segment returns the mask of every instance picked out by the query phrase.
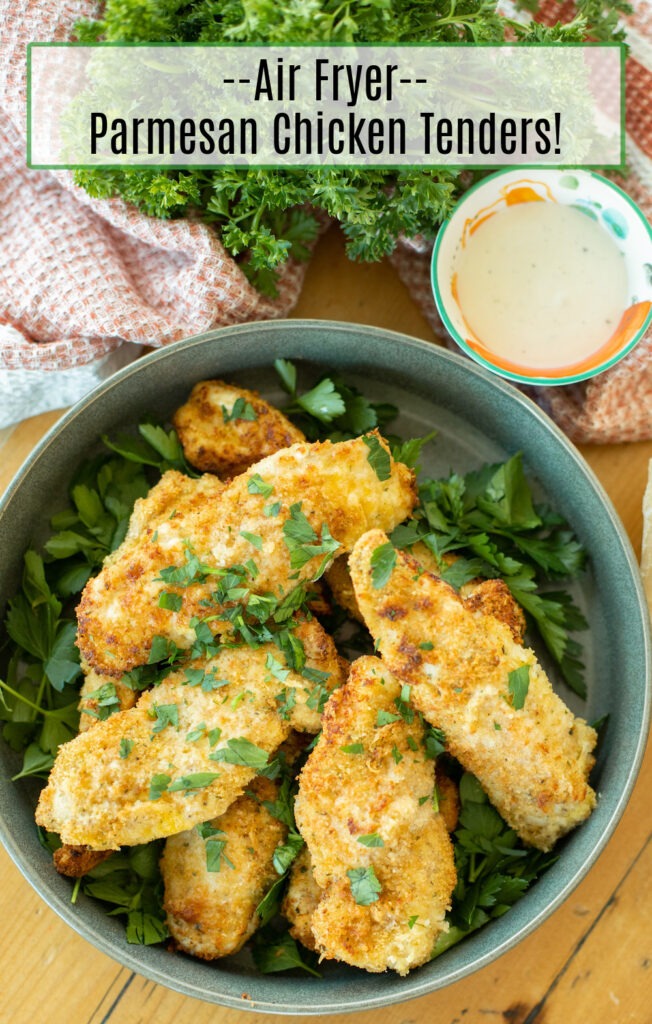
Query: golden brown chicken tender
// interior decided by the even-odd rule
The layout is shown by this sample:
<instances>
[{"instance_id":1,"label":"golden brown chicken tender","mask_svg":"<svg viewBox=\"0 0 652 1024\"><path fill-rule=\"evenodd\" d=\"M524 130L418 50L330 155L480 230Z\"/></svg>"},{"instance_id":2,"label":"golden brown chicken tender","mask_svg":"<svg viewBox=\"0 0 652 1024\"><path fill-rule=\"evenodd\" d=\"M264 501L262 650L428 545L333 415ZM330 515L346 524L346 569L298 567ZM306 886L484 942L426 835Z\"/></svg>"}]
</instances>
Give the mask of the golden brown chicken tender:
<instances>
[{"instance_id":1,"label":"golden brown chicken tender","mask_svg":"<svg viewBox=\"0 0 652 1024\"><path fill-rule=\"evenodd\" d=\"M55 868L59 874L73 878L81 878L90 871L109 857L115 851L109 850L94 850L87 846L64 844L53 852L53 861Z\"/></svg>"},{"instance_id":2,"label":"golden brown chicken tender","mask_svg":"<svg viewBox=\"0 0 652 1024\"><path fill-rule=\"evenodd\" d=\"M168 928L177 948L208 961L237 952L257 929L260 919L255 909L278 876L273 864L273 856L277 846L285 841L288 828L266 809L262 801L272 802L278 797L278 784L259 776L247 788L253 795L244 794L232 803L223 815L210 820L206 838L195 828L168 838L160 864L165 889L164 906Z\"/></svg>"},{"instance_id":3,"label":"golden brown chicken tender","mask_svg":"<svg viewBox=\"0 0 652 1024\"><path fill-rule=\"evenodd\" d=\"M289 884L281 908L281 913L288 920L290 935L307 948L316 953L317 949L311 925L312 918L322 896L322 890L315 881L309 848L305 845L292 864Z\"/></svg>"},{"instance_id":4,"label":"golden brown chicken tender","mask_svg":"<svg viewBox=\"0 0 652 1024\"><path fill-rule=\"evenodd\" d=\"M258 393L227 384L219 380L206 380L195 385L187 402L176 411L172 419L188 462L201 471L217 473L228 478L238 475L263 458L279 450L305 440L304 434L277 409L262 399Z\"/></svg>"},{"instance_id":5,"label":"golden brown chicken tender","mask_svg":"<svg viewBox=\"0 0 652 1024\"><path fill-rule=\"evenodd\" d=\"M114 715L60 747L47 785L41 793L36 814L37 824L60 834L63 842L103 850L138 844L178 833L222 814L262 766L258 761L277 749L292 729L319 728L320 717L314 699L315 685L292 670L281 684L268 668L267 658L281 654L274 643L254 649L243 647L222 649L216 657L174 672L142 696L134 708ZM315 620L300 625L294 633L304 644L307 667L328 674L323 684L329 689L342 683L339 659L334 644ZM294 703L286 699L284 712L279 701L292 691ZM231 748L230 761L216 760Z\"/></svg>"},{"instance_id":6,"label":"golden brown chicken tender","mask_svg":"<svg viewBox=\"0 0 652 1024\"><path fill-rule=\"evenodd\" d=\"M224 488L214 502L200 500L197 507L171 517L124 544L107 559L100 573L86 584L78 609L78 645L89 666L116 679L132 668L147 663L154 637L161 634L186 650L196 639L190 619L207 617L209 606L212 630L225 630L227 626L219 617L221 607L211 598L220 577L203 573L195 557L212 570L253 564L243 585L250 593L278 595L318 575L327 557L323 544L334 538L342 551L350 550L359 536L372 527L392 529L411 512L415 501L413 473L403 465L392 461L386 444L376 432L365 437L339 443L299 444L268 457ZM196 567L192 585L179 586L160 577L163 569ZM369 459L375 447L387 461L387 474L381 481ZM160 604L162 592L173 595L173 603Z\"/></svg>"},{"instance_id":7,"label":"golden brown chicken tender","mask_svg":"<svg viewBox=\"0 0 652 1024\"><path fill-rule=\"evenodd\" d=\"M386 535L376 529L361 538L350 557L350 567L359 606L388 668L411 687L412 700L428 721L444 731L450 753L479 780L497 810L523 840L544 851L550 849L558 838L587 818L595 804L595 795L588 783L597 733L581 719L575 718L554 690L532 651L516 643L509 628L493 616L469 610L451 587L428 572L421 572L417 560L397 550L395 566L384 585L375 587L372 575L372 557L378 548L388 543Z\"/></svg>"},{"instance_id":8,"label":"golden brown chicken tender","mask_svg":"<svg viewBox=\"0 0 652 1024\"><path fill-rule=\"evenodd\" d=\"M320 955L376 972L391 968L402 974L429 960L436 937L445 927L444 919L456 880L452 847L443 818L434 808L435 771L433 761L424 758L424 726L406 702L401 685L377 658L364 657L353 663L347 683L332 695L324 711L322 735L301 773L295 808L296 821L311 853L315 882L323 891L309 923Z\"/></svg>"},{"instance_id":9,"label":"golden brown chicken tender","mask_svg":"<svg viewBox=\"0 0 652 1024\"><path fill-rule=\"evenodd\" d=\"M525 634L526 622L524 613L511 594L503 580L492 579L490 580L474 580L461 587L460 594L469 610L479 610L486 614L490 614L508 625L516 642L521 644ZM326 580L337 603L352 617L359 621L364 622L356 597L348 565L348 555L344 554L336 558L325 574ZM420 566L436 576L440 576L437 561L432 553L423 542L419 542L410 549L410 554L419 561ZM444 555L452 563L456 558Z\"/></svg>"}]
</instances>

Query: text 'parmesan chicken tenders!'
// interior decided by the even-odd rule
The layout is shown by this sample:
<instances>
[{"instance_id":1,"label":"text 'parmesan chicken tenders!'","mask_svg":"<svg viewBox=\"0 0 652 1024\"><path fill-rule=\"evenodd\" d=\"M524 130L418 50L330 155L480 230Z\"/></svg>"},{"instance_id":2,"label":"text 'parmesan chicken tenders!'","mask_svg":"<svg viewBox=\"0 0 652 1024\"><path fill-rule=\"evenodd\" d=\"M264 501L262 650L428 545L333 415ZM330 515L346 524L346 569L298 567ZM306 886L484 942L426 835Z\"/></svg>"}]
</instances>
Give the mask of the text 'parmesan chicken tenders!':
<instances>
[{"instance_id":1,"label":"text 'parmesan chicken tenders!'","mask_svg":"<svg viewBox=\"0 0 652 1024\"><path fill-rule=\"evenodd\" d=\"M59 835L65 844L85 845L98 850L116 849L122 845L135 845L179 833L223 813L286 738L292 728L318 730L321 718L315 704L313 683L290 669L281 684L268 668L268 657L280 654L275 644L266 644L254 649L245 646L223 649L212 659L175 671L141 697L135 707L111 716L60 747L46 787L41 793L36 814L37 823ZM328 690L343 682L341 663L333 643L315 620L302 624L294 631L305 647L306 668L327 674L323 684ZM294 697L284 715L280 712L278 693L292 690Z\"/></svg>"},{"instance_id":2,"label":"text 'parmesan chicken tenders!'","mask_svg":"<svg viewBox=\"0 0 652 1024\"><path fill-rule=\"evenodd\" d=\"M430 723L444 731L450 753L477 778L498 811L523 840L546 852L560 837L587 818L595 804L595 795L588 782L597 736L595 730L573 714L555 692L532 651L516 643L508 626L493 616L468 609L452 587L421 568L416 560L400 551L391 552L387 536L376 529L357 542L349 562L358 605L387 667L410 686L413 703ZM392 570L374 579L374 552L384 546Z\"/></svg>"},{"instance_id":3,"label":"text 'parmesan chicken tenders!'","mask_svg":"<svg viewBox=\"0 0 652 1024\"><path fill-rule=\"evenodd\" d=\"M107 559L100 573L86 584L78 610L78 646L88 664L97 671L115 678L147 662L154 637L162 634L184 650L196 639L190 619L211 616L211 628L216 631L227 630L213 595L221 571L255 562L250 585L251 594L280 594L318 576L336 551L349 551L364 532L375 527L390 531L412 512L416 499L413 472L392 460L386 442L375 432L350 441L298 444L269 456L224 487L213 503L201 502L199 510L181 516L173 513L164 521L124 544ZM175 584L173 566L187 577ZM161 606L163 592L173 597Z\"/></svg>"},{"instance_id":4,"label":"text 'parmesan chicken tenders!'","mask_svg":"<svg viewBox=\"0 0 652 1024\"><path fill-rule=\"evenodd\" d=\"M353 663L347 684L332 694L324 710L322 735L302 771L295 806L296 822L310 852L315 882L323 892L310 920L316 950L325 958L336 959L375 973L390 968L402 974L429 960L437 935L446 928L444 920L456 881L452 846L443 817L435 810L435 763L425 757L425 728L408 703L408 693L377 658L363 657ZM303 915L306 901L295 894L286 900L286 911Z\"/></svg>"}]
</instances>

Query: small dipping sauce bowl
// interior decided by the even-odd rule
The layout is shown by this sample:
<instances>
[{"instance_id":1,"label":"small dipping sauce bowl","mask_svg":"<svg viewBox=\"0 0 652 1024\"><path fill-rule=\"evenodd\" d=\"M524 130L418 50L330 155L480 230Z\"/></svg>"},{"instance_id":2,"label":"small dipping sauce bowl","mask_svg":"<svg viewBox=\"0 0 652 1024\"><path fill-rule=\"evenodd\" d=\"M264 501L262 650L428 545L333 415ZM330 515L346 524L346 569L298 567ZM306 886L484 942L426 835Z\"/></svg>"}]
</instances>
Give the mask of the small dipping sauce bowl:
<instances>
[{"instance_id":1,"label":"small dipping sauce bowl","mask_svg":"<svg viewBox=\"0 0 652 1024\"><path fill-rule=\"evenodd\" d=\"M450 219L442 225L434 245L431 273L435 303L446 329L459 347L478 363L508 379L529 384L556 385L575 383L604 371L624 357L642 337L652 320L652 230L641 210L622 190L601 175L579 169L512 170L496 172L466 191Z\"/></svg>"}]
</instances>

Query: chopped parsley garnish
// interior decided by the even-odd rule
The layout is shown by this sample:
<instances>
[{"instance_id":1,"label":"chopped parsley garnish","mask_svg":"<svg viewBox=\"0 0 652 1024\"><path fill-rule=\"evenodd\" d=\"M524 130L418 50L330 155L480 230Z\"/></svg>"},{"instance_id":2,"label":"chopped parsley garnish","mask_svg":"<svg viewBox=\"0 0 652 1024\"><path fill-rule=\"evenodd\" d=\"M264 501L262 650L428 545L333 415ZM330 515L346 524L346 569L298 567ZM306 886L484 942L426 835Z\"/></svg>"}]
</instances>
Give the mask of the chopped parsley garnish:
<instances>
[{"instance_id":1,"label":"chopped parsley garnish","mask_svg":"<svg viewBox=\"0 0 652 1024\"><path fill-rule=\"evenodd\" d=\"M434 645L431 641L426 641L419 644L420 649L425 651L429 651L433 649Z\"/></svg>"},{"instance_id":2,"label":"chopped parsley garnish","mask_svg":"<svg viewBox=\"0 0 652 1024\"><path fill-rule=\"evenodd\" d=\"M151 800L158 800L167 790L171 781L171 777L164 773L160 773L153 776L150 783L149 798Z\"/></svg>"},{"instance_id":3,"label":"chopped parsley garnish","mask_svg":"<svg viewBox=\"0 0 652 1024\"><path fill-rule=\"evenodd\" d=\"M279 501L266 505L263 509L263 515L268 518L277 516L281 509L282 505L283 504Z\"/></svg>"},{"instance_id":4,"label":"chopped parsley garnish","mask_svg":"<svg viewBox=\"0 0 652 1024\"><path fill-rule=\"evenodd\" d=\"M292 712L296 705L296 690L292 687L283 687L281 691L274 698L277 705L277 709L279 714L284 720L288 720Z\"/></svg>"},{"instance_id":5,"label":"chopped parsley garnish","mask_svg":"<svg viewBox=\"0 0 652 1024\"><path fill-rule=\"evenodd\" d=\"M179 722L178 711L178 705L174 703L172 704L160 704L162 705L153 704L151 709L148 712L149 717L157 720L152 730L151 737L152 737L170 725L178 729Z\"/></svg>"},{"instance_id":6,"label":"chopped parsley garnish","mask_svg":"<svg viewBox=\"0 0 652 1024\"><path fill-rule=\"evenodd\" d=\"M234 869L234 865L225 853L228 839L224 838L225 834L222 830L215 828L208 822L196 825L196 830L201 838L205 840L206 862L206 868L209 873L219 873L224 862L230 869Z\"/></svg>"},{"instance_id":7,"label":"chopped parsley garnish","mask_svg":"<svg viewBox=\"0 0 652 1024\"><path fill-rule=\"evenodd\" d=\"M190 730L186 735L186 742L195 742L204 736L206 732L206 722L201 722Z\"/></svg>"},{"instance_id":8,"label":"chopped parsley garnish","mask_svg":"<svg viewBox=\"0 0 652 1024\"><path fill-rule=\"evenodd\" d=\"M169 784L167 791L171 793L180 791L188 793L205 788L211 784L215 779L219 778L221 773L217 772L199 772L178 778Z\"/></svg>"},{"instance_id":9,"label":"chopped parsley garnish","mask_svg":"<svg viewBox=\"0 0 652 1024\"><path fill-rule=\"evenodd\" d=\"M84 695L84 702L91 701L95 704L95 708L84 706L82 712L84 714L102 721L108 719L111 715L120 711L121 707L119 698L114 684L110 682L101 685L98 689Z\"/></svg>"},{"instance_id":10,"label":"chopped parsley garnish","mask_svg":"<svg viewBox=\"0 0 652 1024\"><path fill-rule=\"evenodd\" d=\"M508 673L508 689L511 699L512 707L516 710L521 710L524 706L528 692L530 680L530 666L526 664Z\"/></svg>"},{"instance_id":11,"label":"chopped parsley garnish","mask_svg":"<svg viewBox=\"0 0 652 1024\"><path fill-rule=\"evenodd\" d=\"M261 536L247 531L240 531L240 536L241 536L250 543L258 550L262 550L263 542Z\"/></svg>"},{"instance_id":12,"label":"chopped parsley garnish","mask_svg":"<svg viewBox=\"0 0 652 1024\"><path fill-rule=\"evenodd\" d=\"M381 836L377 833L371 833L365 835L359 836L357 840L358 843L368 848L383 847L385 844Z\"/></svg>"},{"instance_id":13,"label":"chopped parsley garnish","mask_svg":"<svg viewBox=\"0 0 652 1024\"><path fill-rule=\"evenodd\" d=\"M181 610L183 602L183 598L179 595L172 593L173 592L162 591L159 596L158 605L159 607L176 612Z\"/></svg>"},{"instance_id":14,"label":"chopped parsley garnish","mask_svg":"<svg viewBox=\"0 0 652 1024\"><path fill-rule=\"evenodd\" d=\"M363 744L360 742L356 742L350 744L341 746L340 749L343 752L347 754L363 754L365 749Z\"/></svg>"},{"instance_id":15,"label":"chopped parsley garnish","mask_svg":"<svg viewBox=\"0 0 652 1024\"><path fill-rule=\"evenodd\" d=\"M376 716L375 727L379 728L400 720L401 716L381 709L378 709Z\"/></svg>"},{"instance_id":16,"label":"chopped parsley garnish","mask_svg":"<svg viewBox=\"0 0 652 1024\"><path fill-rule=\"evenodd\" d=\"M391 460L390 455L382 445L379 439L376 435L363 436L362 440L369 449L368 462L381 482L390 478L391 474Z\"/></svg>"},{"instance_id":17,"label":"chopped parsley garnish","mask_svg":"<svg viewBox=\"0 0 652 1024\"><path fill-rule=\"evenodd\" d=\"M325 556L319 570L313 579L318 579L323 573L332 559L334 552L341 546L331 535L326 523L321 526L321 536L318 536L302 510L302 502L298 502L289 507L289 517L283 525L283 533L286 545L290 553L290 561L292 569L300 569L310 560L320 554Z\"/></svg>"},{"instance_id":18,"label":"chopped parsley garnish","mask_svg":"<svg viewBox=\"0 0 652 1024\"><path fill-rule=\"evenodd\" d=\"M386 585L390 578L397 561L397 553L390 541L374 549L370 560L372 585L374 589L381 589Z\"/></svg>"},{"instance_id":19,"label":"chopped parsley garnish","mask_svg":"<svg viewBox=\"0 0 652 1024\"><path fill-rule=\"evenodd\" d=\"M230 411L223 404L221 407L224 424L238 420L253 421L257 421L257 415L252 405L240 395L235 401Z\"/></svg>"},{"instance_id":20,"label":"chopped parsley garnish","mask_svg":"<svg viewBox=\"0 0 652 1024\"><path fill-rule=\"evenodd\" d=\"M120 739L119 754L121 759L126 759L130 754L134 746L135 741L124 737Z\"/></svg>"},{"instance_id":21,"label":"chopped parsley garnish","mask_svg":"<svg viewBox=\"0 0 652 1024\"><path fill-rule=\"evenodd\" d=\"M266 483L259 473L254 473L249 479L247 485L247 489L250 494L259 494L266 498L270 497L274 492L274 484Z\"/></svg>"},{"instance_id":22,"label":"chopped parsley garnish","mask_svg":"<svg viewBox=\"0 0 652 1024\"><path fill-rule=\"evenodd\" d=\"M403 760L403 756L398 749L397 745L393 745L392 749L391 754L396 764L398 764Z\"/></svg>"},{"instance_id":23,"label":"chopped parsley garnish","mask_svg":"<svg viewBox=\"0 0 652 1024\"><path fill-rule=\"evenodd\" d=\"M170 666L175 664L184 654L171 639L158 635L153 637L147 664L152 665L163 662Z\"/></svg>"},{"instance_id":24,"label":"chopped parsley garnish","mask_svg":"<svg viewBox=\"0 0 652 1024\"><path fill-rule=\"evenodd\" d=\"M245 737L230 738L224 747L220 748L210 755L211 760L236 765L246 766L260 771L268 766L269 758L268 753L257 746Z\"/></svg>"},{"instance_id":25,"label":"chopped parsley garnish","mask_svg":"<svg viewBox=\"0 0 652 1024\"><path fill-rule=\"evenodd\" d=\"M304 840L298 832L291 830L288 834L286 841L281 845L276 847L273 856L273 866L279 875L284 875L289 868L304 845Z\"/></svg>"},{"instance_id":26,"label":"chopped parsley garnish","mask_svg":"<svg viewBox=\"0 0 652 1024\"><path fill-rule=\"evenodd\" d=\"M381 884L376 875L373 866L369 866L347 870L347 875L350 881L352 895L357 905L367 906L379 900L379 895L382 890Z\"/></svg>"}]
</instances>

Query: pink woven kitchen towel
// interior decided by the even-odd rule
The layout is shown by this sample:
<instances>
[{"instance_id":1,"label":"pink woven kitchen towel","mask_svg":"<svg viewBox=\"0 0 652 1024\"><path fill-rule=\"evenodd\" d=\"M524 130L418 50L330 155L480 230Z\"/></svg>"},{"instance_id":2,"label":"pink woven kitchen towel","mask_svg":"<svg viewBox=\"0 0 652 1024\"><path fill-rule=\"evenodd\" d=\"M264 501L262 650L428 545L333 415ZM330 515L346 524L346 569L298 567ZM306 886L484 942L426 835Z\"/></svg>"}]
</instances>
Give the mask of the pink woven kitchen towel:
<instances>
[{"instance_id":1,"label":"pink woven kitchen towel","mask_svg":"<svg viewBox=\"0 0 652 1024\"><path fill-rule=\"evenodd\" d=\"M652 439L652 328L630 354L608 371L578 385L535 389L532 395L576 443L607 443ZM630 50L626 68L627 177L611 176L641 207L648 219L652 221L652 1L634 2L635 14L625 19ZM439 337L454 349L435 309L430 282L430 261L432 246L418 239L401 242L392 257L392 262ZM567 22L574 16L573 4L544 1L541 19L549 25L557 21Z\"/></svg>"},{"instance_id":2,"label":"pink woven kitchen towel","mask_svg":"<svg viewBox=\"0 0 652 1024\"><path fill-rule=\"evenodd\" d=\"M269 300L256 292L210 228L187 220L162 221L145 216L120 200L96 201L73 184L71 173L28 170L25 165L25 48L28 41L67 39L77 18L94 16L98 5L90 0L57 0L35 3L31 0L0 0L0 217L2 244L0 253L0 427L45 410L72 403L98 381L138 354L142 344L158 346L222 325L286 315L297 300L306 266L291 262L283 270L277 300Z\"/></svg>"},{"instance_id":3,"label":"pink woven kitchen towel","mask_svg":"<svg viewBox=\"0 0 652 1024\"><path fill-rule=\"evenodd\" d=\"M138 354L141 344L160 345L221 325L286 315L298 298L305 267L292 263L284 267L277 301L260 297L208 227L186 220L162 221L146 217L120 200L94 201L64 173L29 171L25 166L25 46L31 40L66 40L76 19L93 15L98 8L92 0L0 0L0 203L3 245L0 250L0 427L40 411L72 403L98 381ZM652 338L648 338L615 368L587 384L569 388L543 389L537 397L574 439L606 442L652 437ZM628 158L632 172L623 185L648 213L652 212L652 7L647 0L629 21L631 53L628 70ZM393 261L437 331L443 333L432 302L428 274L429 253L417 240L400 245ZM547 0L547 20L569 20L573 8Z\"/></svg>"}]
</instances>

